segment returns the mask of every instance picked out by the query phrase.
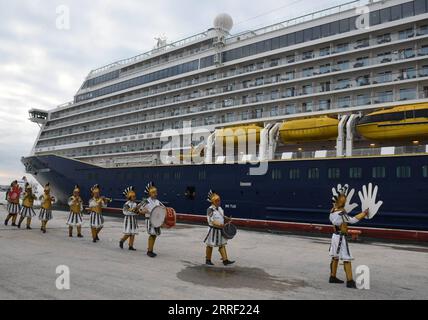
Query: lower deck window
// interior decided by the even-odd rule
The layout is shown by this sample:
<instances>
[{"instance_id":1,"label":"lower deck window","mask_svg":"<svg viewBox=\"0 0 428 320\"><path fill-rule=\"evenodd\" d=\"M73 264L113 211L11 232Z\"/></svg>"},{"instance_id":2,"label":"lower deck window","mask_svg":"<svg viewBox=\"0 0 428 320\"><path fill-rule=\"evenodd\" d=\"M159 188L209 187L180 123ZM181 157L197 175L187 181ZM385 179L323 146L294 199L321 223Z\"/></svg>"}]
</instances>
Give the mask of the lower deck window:
<instances>
[{"instance_id":1,"label":"lower deck window","mask_svg":"<svg viewBox=\"0 0 428 320\"><path fill-rule=\"evenodd\" d=\"M350 178L354 179L358 179L362 178L362 168L358 167L352 167L354 168L350 168L349 175Z\"/></svg>"},{"instance_id":2,"label":"lower deck window","mask_svg":"<svg viewBox=\"0 0 428 320\"><path fill-rule=\"evenodd\" d=\"M411 167L407 166L400 166L396 168L396 174L397 178L410 178L411 176Z\"/></svg>"}]
</instances>

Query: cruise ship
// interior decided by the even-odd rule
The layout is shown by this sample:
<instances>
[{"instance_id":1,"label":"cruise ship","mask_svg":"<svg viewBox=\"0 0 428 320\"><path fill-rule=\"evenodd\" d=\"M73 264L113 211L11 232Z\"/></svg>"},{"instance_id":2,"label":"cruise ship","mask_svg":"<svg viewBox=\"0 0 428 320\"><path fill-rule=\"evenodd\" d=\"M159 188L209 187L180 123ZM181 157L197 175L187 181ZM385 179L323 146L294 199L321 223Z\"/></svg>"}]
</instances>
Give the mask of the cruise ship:
<instances>
[{"instance_id":1,"label":"cruise ship","mask_svg":"<svg viewBox=\"0 0 428 320\"><path fill-rule=\"evenodd\" d=\"M30 155L22 158L26 170L42 184L50 182L58 200L64 203L77 183L88 200L91 186L101 184L105 196L113 199L111 208L122 208L124 201L121 190L133 184L142 196L145 185L151 180L158 186L160 199L176 210L179 215L204 219L207 205L206 196L210 188L220 193L226 214L250 226L296 225L302 229L316 225L319 231L328 224L332 187L346 183L357 190L371 182L379 187L379 197L384 203L376 217L360 224L368 230L398 230L424 232L428 229L428 0L390 0L386 1L354 1L254 30L233 34L233 19L227 14L217 15L213 26L206 31L173 43L160 38L152 51L90 71L71 102L51 109L40 106L29 111L31 121L40 126L40 131ZM252 138L254 148L240 148L241 137ZM220 142L228 131L234 135L225 149ZM175 132L167 139L164 132ZM193 136L190 132L206 132Z\"/></svg>"}]
</instances>

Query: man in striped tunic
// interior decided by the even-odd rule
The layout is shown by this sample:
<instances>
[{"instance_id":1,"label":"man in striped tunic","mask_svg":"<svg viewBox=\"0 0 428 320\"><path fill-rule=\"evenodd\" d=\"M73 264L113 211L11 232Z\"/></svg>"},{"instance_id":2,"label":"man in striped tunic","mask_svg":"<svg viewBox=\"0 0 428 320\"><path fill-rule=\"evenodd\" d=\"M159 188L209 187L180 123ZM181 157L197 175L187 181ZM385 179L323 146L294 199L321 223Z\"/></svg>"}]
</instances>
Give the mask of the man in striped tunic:
<instances>
[{"instance_id":1,"label":"man in striped tunic","mask_svg":"<svg viewBox=\"0 0 428 320\"><path fill-rule=\"evenodd\" d=\"M21 225L25 218L27 218L26 229L31 230L31 224L32 218L37 215L36 214L33 208L36 197L33 193L32 186L28 183L26 183L25 188L25 192L23 198L22 207L20 213L20 219L18 224L18 228L21 228Z\"/></svg>"},{"instance_id":2,"label":"man in striped tunic","mask_svg":"<svg viewBox=\"0 0 428 320\"><path fill-rule=\"evenodd\" d=\"M83 238L81 232L81 228L83 221L82 215L83 209L83 201L80 195L80 188L77 184L73 190L73 194L68 200L68 204L70 208L70 212L66 223L69 229L69 237L73 237L73 227L76 226L77 228L77 237Z\"/></svg>"},{"instance_id":3,"label":"man in striped tunic","mask_svg":"<svg viewBox=\"0 0 428 320\"><path fill-rule=\"evenodd\" d=\"M150 219L150 215L153 209L158 206L165 206L157 199L158 193L157 189L154 185L153 182L149 182L145 190L146 195L149 197L143 201L141 205L141 212L145 215L146 221L146 225L147 233L149 234L147 255L152 258L156 257L158 255L154 251L154 245L157 237L161 235L161 228L155 228L151 223Z\"/></svg>"},{"instance_id":4,"label":"man in striped tunic","mask_svg":"<svg viewBox=\"0 0 428 320\"><path fill-rule=\"evenodd\" d=\"M8 224L10 219L12 219L12 226L17 226L16 223L17 215L20 213L21 207L19 203L20 198L22 191L22 190L19 186L17 180L16 180L12 182L10 187L6 194L7 202L7 207L8 215L4 223L7 227Z\"/></svg>"},{"instance_id":5,"label":"man in striped tunic","mask_svg":"<svg viewBox=\"0 0 428 320\"><path fill-rule=\"evenodd\" d=\"M91 188L92 196L89 202L90 215L90 219L91 231L94 244L95 243L100 240L98 236L103 227L104 223L104 218L102 214L102 209L107 206L107 204L111 200L100 196L101 190L98 184Z\"/></svg>"},{"instance_id":6,"label":"man in striped tunic","mask_svg":"<svg viewBox=\"0 0 428 320\"><path fill-rule=\"evenodd\" d=\"M351 207L354 205L348 205L354 192L353 188L348 194L349 189L348 185L343 186L339 185L337 191L333 188L333 207L331 210L329 218L334 227L334 232L332 236L330 248L329 252L332 259L330 265L330 274L329 283L336 283L340 284L345 282L336 277L339 260L344 261L344 268L347 280L346 286L349 288L356 288L356 284L353 278L351 262L353 258L349 249L348 243L346 238L348 230L348 224L353 224L357 223L368 215L368 209L361 213L360 213L353 217L349 216L345 207L349 206Z\"/></svg>"},{"instance_id":7,"label":"man in striped tunic","mask_svg":"<svg viewBox=\"0 0 428 320\"><path fill-rule=\"evenodd\" d=\"M206 245L206 265L214 265L211 260L214 247L218 247L223 263L225 266L233 264L236 261L230 261L228 258L226 249L227 241L222 234L222 229L225 223L228 218L224 216L224 212L220 205L221 205L221 200L220 196L216 193L211 191L208 194L208 201L212 204L207 210L207 219L209 226L209 230L204 242Z\"/></svg>"},{"instance_id":8,"label":"man in striped tunic","mask_svg":"<svg viewBox=\"0 0 428 320\"><path fill-rule=\"evenodd\" d=\"M48 221L52 219L52 204L54 203L55 199L55 198L50 195L51 189L50 190L50 185L51 184L47 183L44 188L44 194L40 197L41 203L41 207L39 217L40 222L41 220L41 231L46 234L46 229Z\"/></svg>"},{"instance_id":9,"label":"man in striped tunic","mask_svg":"<svg viewBox=\"0 0 428 320\"><path fill-rule=\"evenodd\" d=\"M123 233L124 235L118 244L122 250L124 245L125 241L129 239L128 246L129 244L129 250L136 251L133 245L134 245L135 237L138 233L138 228L139 230L138 224L137 217L139 213L139 207L136 202L136 194L134 188L131 186L126 189L123 193L127 200L128 200L125 204L123 208L124 219L123 228Z\"/></svg>"}]
</instances>

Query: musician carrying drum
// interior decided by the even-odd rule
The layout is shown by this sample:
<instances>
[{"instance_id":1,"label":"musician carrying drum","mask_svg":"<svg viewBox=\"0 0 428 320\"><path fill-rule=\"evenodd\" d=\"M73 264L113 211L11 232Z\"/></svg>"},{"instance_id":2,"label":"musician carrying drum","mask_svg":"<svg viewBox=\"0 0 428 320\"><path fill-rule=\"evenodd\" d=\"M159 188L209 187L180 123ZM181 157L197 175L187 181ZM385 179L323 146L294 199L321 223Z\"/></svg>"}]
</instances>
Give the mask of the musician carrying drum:
<instances>
[{"instance_id":1,"label":"musician carrying drum","mask_svg":"<svg viewBox=\"0 0 428 320\"><path fill-rule=\"evenodd\" d=\"M10 219L12 219L12 226L17 226L16 222L17 216L20 213L21 207L19 202L22 191L22 190L19 185L17 180L16 180L11 183L9 190L8 190L6 195L7 201L7 210L8 214L6 219L4 223L7 227Z\"/></svg>"},{"instance_id":2,"label":"musician carrying drum","mask_svg":"<svg viewBox=\"0 0 428 320\"><path fill-rule=\"evenodd\" d=\"M147 255L152 258L156 257L158 255L154 251L154 245L157 237L161 235L161 227L165 220L166 213L166 209L164 205L157 199L158 193L157 189L153 183L154 182L149 182L146 187L145 192L148 198L144 200L141 206L142 213L145 214L146 219L146 223L147 233L149 234Z\"/></svg>"},{"instance_id":3,"label":"musician carrying drum","mask_svg":"<svg viewBox=\"0 0 428 320\"><path fill-rule=\"evenodd\" d=\"M206 265L214 265L211 260L212 257L213 247L218 247L223 263L225 266L233 264L236 261L230 261L228 258L226 249L227 241L223 234L222 230L227 223L232 219L224 216L224 210L220 207L221 203L221 197L216 193L210 190L208 194L208 201L212 204L207 210L207 219L209 226L209 230L204 242L206 245Z\"/></svg>"}]
</instances>

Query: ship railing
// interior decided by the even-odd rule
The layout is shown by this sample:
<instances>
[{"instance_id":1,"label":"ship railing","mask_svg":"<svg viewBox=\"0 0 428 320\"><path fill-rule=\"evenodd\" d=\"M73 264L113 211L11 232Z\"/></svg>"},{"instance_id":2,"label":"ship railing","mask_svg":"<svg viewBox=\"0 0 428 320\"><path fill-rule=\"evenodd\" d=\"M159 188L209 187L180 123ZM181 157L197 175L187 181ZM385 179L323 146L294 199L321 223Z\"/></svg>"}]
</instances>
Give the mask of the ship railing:
<instances>
[{"instance_id":1,"label":"ship railing","mask_svg":"<svg viewBox=\"0 0 428 320\"><path fill-rule=\"evenodd\" d=\"M137 94L133 94L127 99L134 99L143 98L194 85L201 85L213 81L266 69L279 67L306 60L338 53L340 51L333 48L331 51L316 55L310 52L303 54L290 56L280 59L275 58L268 61L238 68L231 70L212 76L201 77L197 80L194 79L184 80L179 83L174 83L166 85L156 90L150 89L142 93ZM314 70L314 75L327 73L335 71L343 71L348 70L352 67L355 68L366 67L372 65L407 59L418 56L423 56L428 55L428 47L425 46L411 53L410 51L393 52L374 58L358 61L352 64L338 66L332 65L327 69L326 68ZM360 41L350 44L346 47L341 47L340 53L345 53L348 51L374 45L378 45L380 40L376 39ZM120 103L123 99L115 99L108 102L98 104L92 107L85 108L85 112L115 104ZM428 35L428 25L420 28L407 37L407 39L415 37ZM290 73L281 76L281 81L288 81L301 79L296 73ZM264 80L262 84L249 84L250 87L260 85L279 82L273 78ZM236 86L227 86L227 88L222 88L216 91L227 92L237 90ZM391 43L402 40L398 34L391 34ZM69 102L58 107L58 109L71 107L75 102ZM71 110L60 115L62 116L71 115L78 112ZM198 98L205 95L198 93L193 98ZM149 108L147 104L144 108ZM57 117L51 119L59 118Z\"/></svg>"},{"instance_id":2,"label":"ship railing","mask_svg":"<svg viewBox=\"0 0 428 320\"><path fill-rule=\"evenodd\" d=\"M159 119L167 117L184 115L199 112L242 105L250 103L267 102L279 99L305 96L319 93L330 92L361 87L378 84L390 83L405 80L428 77L428 67L425 65L417 68L408 66L400 72L392 73L385 73L371 77L360 76L353 79L343 79L340 81L333 82L328 85L314 86L309 85L298 89L291 87L287 88L282 92L278 90L271 93L255 96L249 96L243 100L231 97L227 97L223 100L194 108L189 109L189 112L180 111L177 109L173 109L168 112L157 112L161 117L156 118L156 115L150 115L140 121ZM152 105L146 104L124 108L114 112L101 112L96 115L87 117L80 117L78 121L86 121L95 120L101 117L109 117L126 113L175 103L186 102L186 99L169 98L171 99L166 99L161 103ZM393 96L375 97L373 99L359 100L352 104L354 106L384 102L391 102L395 100L409 100L416 97L416 91L407 97L396 97L396 99ZM259 83L253 81L250 83L235 85L234 90L238 90L260 86L268 84L287 82L289 80L276 79L268 78L270 79ZM214 93L206 91L187 98L194 99L208 96L225 92L222 87L218 92ZM60 128L65 125L75 123L75 120L61 122L54 126L49 126L49 129ZM338 103L337 108L351 106L351 100L345 100ZM332 107L328 104L325 104L327 100L325 100L322 109ZM426 92L421 92L420 97L426 99ZM312 73L306 75L306 77L317 75Z\"/></svg>"},{"instance_id":3,"label":"ship railing","mask_svg":"<svg viewBox=\"0 0 428 320\"><path fill-rule=\"evenodd\" d=\"M384 1L382 0L355 0L357 1L352 1L307 14L287 20L254 30L249 31L245 31L227 38L233 41L238 39L236 38L248 38L261 35L293 26L311 21L328 16L345 12L359 7L366 6L372 3L377 2Z\"/></svg>"},{"instance_id":4,"label":"ship railing","mask_svg":"<svg viewBox=\"0 0 428 320\"><path fill-rule=\"evenodd\" d=\"M141 61L142 60L150 58L155 55L159 53L164 53L170 50L178 48L190 43L201 40L207 38L208 32L203 32L198 34L185 38L175 42L167 44L161 47L153 49L149 51L130 58L120 60L99 68L92 70L89 75L88 78L114 68L125 65Z\"/></svg>"}]
</instances>

